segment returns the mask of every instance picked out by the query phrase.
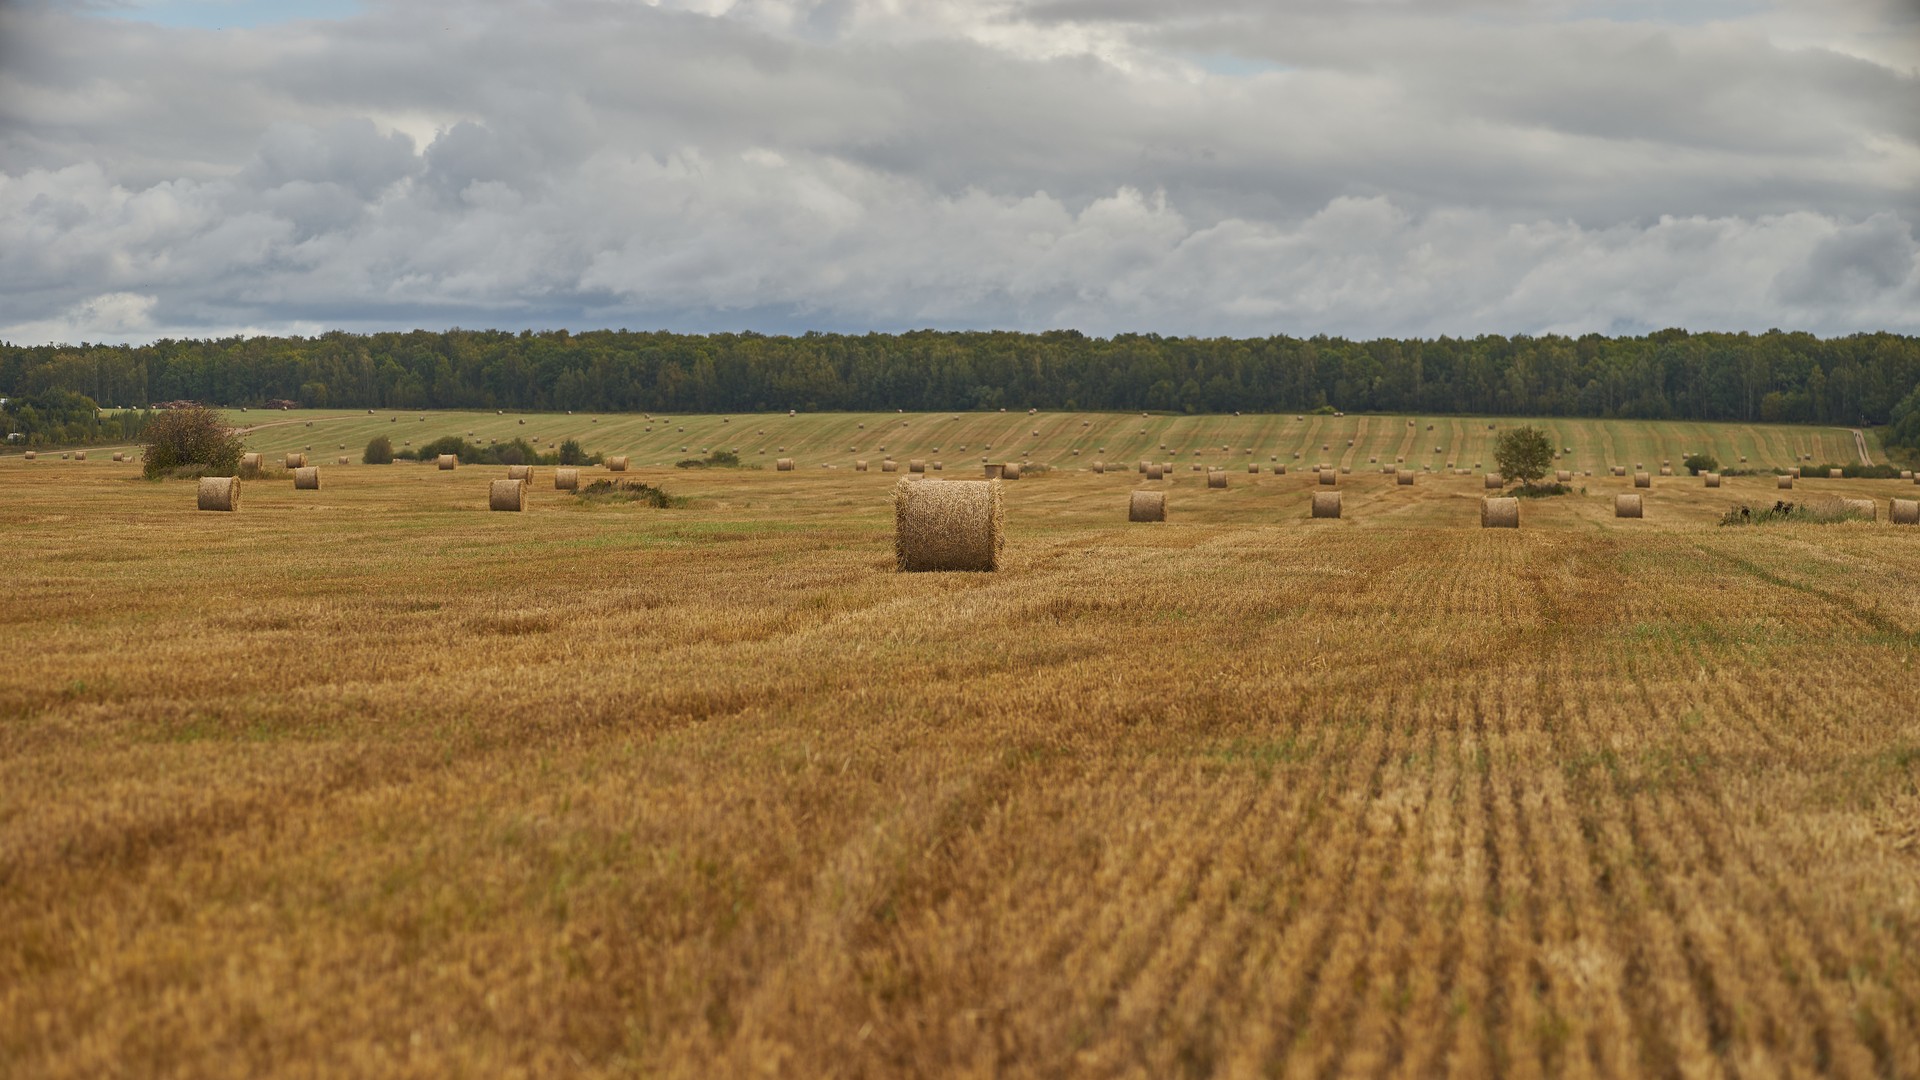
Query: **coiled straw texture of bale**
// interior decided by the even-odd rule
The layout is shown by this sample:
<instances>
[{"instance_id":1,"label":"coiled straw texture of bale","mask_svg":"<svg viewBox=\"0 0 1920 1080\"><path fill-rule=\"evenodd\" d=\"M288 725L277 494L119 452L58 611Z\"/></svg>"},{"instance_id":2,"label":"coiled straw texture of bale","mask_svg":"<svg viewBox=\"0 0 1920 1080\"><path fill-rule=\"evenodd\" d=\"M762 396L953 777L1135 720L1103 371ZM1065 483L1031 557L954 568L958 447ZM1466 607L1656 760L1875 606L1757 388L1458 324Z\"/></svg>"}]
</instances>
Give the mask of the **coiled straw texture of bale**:
<instances>
[{"instance_id":1,"label":"coiled straw texture of bale","mask_svg":"<svg viewBox=\"0 0 1920 1080\"><path fill-rule=\"evenodd\" d=\"M555 490L577 490L579 485L577 468L563 468L555 468L554 475Z\"/></svg>"},{"instance_id":2,"label":"coiled straw texture of bale","mask_svg":"<svg viewBox=\"0 0 1920 1080\"><path fill-rule=\"evenodd\" d=\"M294 486L296 490L320 490L321 486L319 471L316 467L304 467L294 470Z\"/></svg>"},{"instance_id":3,"label":"coiled straw texture of bale","mask_svg":"<svg viewBox=\"0 0 1920 1080\"><path fill-rule=\"evenodd\" d=\"M457 456L449 454L437 455L436 464L439 471L453 471L456 467L458 463Z\"/></svg>"},{"instance_id":4,"label":"coiled straw texture of bale","mask_svg":"<svg viewBox=\"0 0 1920 1080\"><path fill-rule=\"evenodd\" d=\"M914 483L904 478L893 488L896 523L896 561L900 572L939 571L997 571L1003 544L1003 517L1001 484L993 480Z\"/></svg>"},{"instance_id":5,"label":"coiled straw texture of bale","mask_svg":"<svg viewBox=\"0 0 1920 1080\"><path fill-rule=\"evenodd\" d=\"M609 471L616 472L622 472L627 471L629 458L626 456L614 456L605 459L605 464Z\"/></svg>"},{"instance_id":6,"label":"coiled straw texture of bale","mask_svg":"<svg viewBox=\"0 0 1920 1080\"><path fill-rule=\"evenodd\" d=\"M197 506L200 511L238 511L239 487L238 477L203 477L198 480Z\"/></svg>"},{"instance_id":7,"label":"coiled straw texture of bale","mask_svg":"<svg viewBox=\"0 0 1920 1080\"><path fill-rule=\"evenodd\" d=\"M1889 519L1893 524L1910 525L1920 525L1920 499L1896 499L1890 500L1890 508Z\"/></svg>"},{"instance_id":8,"label":"coiled straw texture of bale","mask_svg":"<svg viewBox=\"0 0 1920 1080\"><path fill-rule=\"evenodd\" d=\"M1337 492L1315 492L1312 497L1311 508L1311 517L1337 519L1341 517L1342 507L1342 494Z\"/></svg>"},{"instance_id":9,"label":"coiled straw texture of bale","mask_svg":"<svg viewBox=\"0 0 1920 1080\"><path fill-rule=\"evenodd\" d=\"M532 481L534 478L532 465L508 465L507 470L508 479Z\"/></svg>"},{"instance_id":10,"label":"coiled straw texture of bale","mask_svg":"<svg viewBox=\"0 0 1920 1080\"><path fill-rule=\"evenodd\" d=\"M1621 493L1616 495L1615 504L1615 518L1633 518L1637 519L1643 517L1643 496L1633 493Z\"/></svg>"},{"instance_id":11,"label":"coiled straw texture of bale","mask_svg":"<svg viewBox=\"0 0 1920 1080\"><path fill-rule=\"evenodd\" d=\"M1164 522L1166 518L1166 494L1162 491L1140 491L1130 492L1128 522Z\"/></svg>"},{"instance_id":12,"label":"coiled straw texture of bale","mask_svg":"<svg viewBox=\"0 0 1920 1080\"><path fill-rule=\"evenodd\" d=\"M1481 509L1481 528L1520 528L1520 510L1518 497L1483 497Z\"/></svg>"},{"instance_id":13,"label":"coiled straw texture of bale","mask_svg":"<svg viewBox=\"0 0 1920 1080\"><path fill-rule=\"evenodd\" d=\"M494 511L507 511L518 512L522 510L527 482L518 479L491 480L489 490L489 510Z\"/></svg>"}]
</instances>

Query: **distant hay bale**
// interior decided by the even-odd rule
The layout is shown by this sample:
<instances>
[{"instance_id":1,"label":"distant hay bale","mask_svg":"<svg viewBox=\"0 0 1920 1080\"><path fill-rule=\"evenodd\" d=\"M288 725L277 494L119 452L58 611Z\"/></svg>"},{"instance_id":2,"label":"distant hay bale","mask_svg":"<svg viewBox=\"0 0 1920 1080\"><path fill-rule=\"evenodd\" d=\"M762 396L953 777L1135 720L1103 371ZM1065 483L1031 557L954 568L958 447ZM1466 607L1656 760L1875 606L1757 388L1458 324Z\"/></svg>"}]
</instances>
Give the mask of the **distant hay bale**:
<instances>
[{"instance_id":1,"label":"distant hay bale","mask_svg":"<svg viewBox=\"0 0 1920 1080\"><path fill-rule=\"evenodd\" d=\"M1105 469L1104 462L1100 461L1094 461L1091 466L1091 471L1098 476L1104 474Z\"/></svg>"},{"instance_id":2,"label":"distant hay bale","mask_svg":"<svg viewBox=\"0 0 1920 1080\"><path fill-rule=\"evenodd\" d=\"M1195 472L1202 472L1204 467L1200 464L1196 463L1190 466L1190 471Z\"/></svg>"},{"instance_id":3,"label":"distant hay bale","mask_svg":"<svg viewBox=\"0 0 1920 1080\"><path fill-rule=\"evenodd\" d=\"M1671 466L1663 465L1659 469L1659 475L1664 476L1672 476L1673 472Z\"/></svg>"},{"instance_id":4,"label":"distant hay bale","mask_svg":"<svg viewBox=\"0 0 1920 1080\"><path fill-rule=\"evenodd\" d=\"M296 490L319 490L321 486L320 476L317 467L302 467L295 470L294 475L294 486Z\"/></svg>"},{"instance_id":5,"label":"distant hay bale","mask_svg":"<svg viewBox=\"0 0 1920 1080\"><path fill-rule=\"evenodd\" d=\"M869 471L869 462L864 459L857 459L855 463L855 471Z\"/></svg>"},{"instance_id":6,"label":"distant hay bale","mask_svg":"<svg viewBox=\"0 0 1920 1080\"><path fill-rule=\"evenodd\" d=\"M1166 518L1166 493L1162 491L1137 490L1130 493L1128 522L1164 522Z\"/></svg>"},{"instance_id":7,"label":"distant hay bale","mask_svg":"<svg viewBox=\"0 0 1920 1080\"><path fill-rule=\"evenodd\" d=\"M1398 464L1389 464L1382 467L1383 474L1390 475L1396 475L1400 472Z\"/></svg>"},{"instance_id":8,"label":"distant hay bale","mask_svg":"<svg viewBox=\"0 0 1920 1080\"><path fill-rule=\"evenodd\" d=\"M289 470L295 470L299 468L306 467L307 463L305 453L287 453L284 459L284 467Z\"/></svg>"},{"instance_id":9,"label":"distant hay bale","mask_svg":"<svg viewBox=\"0 0 1920 1080\"><path fill-rule=\"evenodd\" d=\"M203 477L198 480L197 499L197 509L203 511L237 511L240 484L237 477Z\"/></svg>"},{"instance_id":10,"label":"distant hay bale","mask_svg":"<svg viewBox=\"0 0 1920 1080\"><path fill-rule=\"evenodd\" d=\"M1828 479L1841 479L1845 476L1843 470L1839 468L1830 468L1828 471Z\"/></svg>"},{"instance_id":11,"label":"distant hay bale","mask_svg":"<svg viewBox=\"0 0 1920 1080\"><path fill-rule=\"evenodd\" d=\"M1481 528L1519 528L1520 522L1519 500L1515 497L1483 497L1481 508Z\"/></svg>"},{"instance_id":12,"label":"distant hay bale","mask_svg":"<svg viewBox=\"0 0 1920 1080\"><path fill-rule=\"evenodd\" d=\"M939 461L934 461L929 463L929 467L931 470L936 472L943 471L943 462Z\"/></svg>"},{"instance_id":13,"label":"distant hay bale","mask_svg":"<svg viewBox=\"0 0 1920 1080\"><path fill-rule=\"evenodd\" d=\"M436 464L439 471L451 471L455 469L458 463L457 455L448 454L437 455ZM624 468L624 459L620 459L622 464Z\"/></svg>"},{"instance_id":14,"label":"distant hay bale","mask_svg":"<svg viewBox=\"0 0 1920 1080\"><path fill-rule=\"evenodd\" d=\"M1643 471L1634 473L1634 486L1637 488L1651 488L1651 476L1647 473Z\"/></svg>"},{"instance_id":15,"label":"distant hay bale","mask_svg":"<svg viewBox=\"0 0 1920 1080\"><path fill-rule=\"evenodd\" d=\"M532 481L534 478L532 465L508 465L507 470L508 479Z\"/></svg>"},{"instance_id":16,"label":"distant hay bale","mask_svg":"<svg viewBox=\"0 0 1920 1080\"><path fill-rule=\"evenodd\" d=\"M1789 468L1787 475L1797 479L1802 475L1800 466L1796 466Z\"/></svg>"},{"instance_id":17,"label":"distant hay bale","mask_svg":"<svg viewBox=\"0 0 1920 1080\"><path fill-rule=\"evenodd\" d=\"M524 495L527 485L526 480L514 479L496 480L490 481L489 496L489 510L521 512L524 506Z\"/></svg>"},{"instance_id":18,"label":"distant hay bale","mask_svg":"<svg viewBox=\"0 0 1920 1080\"><path fill-rule=\"evenodd\" d=\"M991 480L914 483L904 479L893 489L896 520L896 561L900 572L947 571L991 572L998 570L1003 541L1003 515L1001 485Z\"/></svg>"},{"instance_id":19,"label":"distant hay bale","mask_svg":"<svg viewBox=\"0 0 1920 1080\"><path fill-rule=\"evenodd\" d=\"M32 461L37 459L37 453L34 451L26 451L23 456L23 459L27 461Z\"/></svg>"},{"instance_id":20,"label":"distant hay bale","mask_svg":"<svg viewBox=\"0 0 1920 1080\"><path fill-rule=\"evenodd\" d=\"M1488 473L1484 475L1484 489L1497 490L1503 486L1503 479L1500 473Z\"/></svg>"},{"instance_id":21,"label":"distant hay bale","mask_svg":"<svg viewBox=\"0 0 1920 1080\"><path fill-rule=\"evenodd\" d=\"M338 465L344 466L350 464L350 458L346 456L340 456L336 459Z\"/></svg>"},{"instance_id":22,"label":"distant hay bale","mask_svg":"<svg viewBox=\"0 0 1920 1080\"><path fill-rule=\"evenodd\" d=\"M1890 523L1902 525L1920 525L1920 499L1897 499L1891 499L1889 517Z\"/></svg>"},{"instance_id":23,"label":"distant hay bale","mask_svg":"<svg viewBox=\"0 0 1920 1080\"><path fill-rule=\"evenodd\" d=\"M250 452L242 455L240 466L240 476L247 478L258 478L263 466L263 454Z\"/></svg>"},{"instance_id":24,"label":"distant hay bale","mask_svg":"<svg viewBox=\"0 0 1920 1080\"><path fill-rule=\"evenodd\" d=\"M1400 486L1409 486L1414 485L1416 474L1412 472L1402 472L1396 474L1396 483Z\"/></svg>"},{"instance_id":25,"label":"distant hay bale","mask_svg":"<svg viewBox=\"0 0 1920 1080\"><path fill-rule=\"evenodd\" d=\"M1286 475L1289 467L1284 463L1277 463L1272 466L1272 471L1274 475Z\"/></svg>"},{"instance_id":26,"label":"distant hay bale","mask_svg":"<svg viewBox=\"0 0 1920 1080\"><path fill-rule=\"evenodd\" d=\"M115 452L110 459L115 462L121 462L125 460L125 456L123 452Z\"/></svg>"},{"instance_id":27,"label":"distant hay bale","mask_svg":"<svg viewBox=\"0 0 1920 1080\"><path fill-rule=\"evenodd\" d=\"M1342 474L1351 474L1351 466L1343 466L1338 470Z\"/></svg>"},{"instance_id":28,"label":"distant hay bale","mask_svg":"<svg viewBox=\"0 0 1920 1080\"><path fill-rule=\"evenodd\" d=\"M1618 493L1615 500L1615 518L1642 518L1644 507L1643 496L1636 493Z\"/></svg>"},{"instance_id":29,"label":"distant hay bale","mask_svg":"<svg viewBox=\"0 0 1920 1080\"><path fill-rule=\"evenodd\" d=\"M1260 468L1257 463L1249 463L1247 470L1248 474L1253 475L1259 474Z\"/></svg>"},{"instance_id":30,"label":"distant hay bale","mask_svg":"<svg viewBox=\"0 0 1920 1080\"><path fill-rule=\"evenodd\" d=\"M1341 517L1342 509L1342 496L1340 492L1313 492L1311 503L1311 517L1317 519L1322 518L1337 519Z\"/></svg>"},{"instance_id":31,"label":"distant hay bale","mask_svg":"<svg viewBox=\"0 0 1920 1080\"><path fill-rule=\"evenodd\" d=\"M1333 486L1337 485L1337 474L1330 470L1323 470L1318 473L1319 484L1323 486Z\"/></svg>"},{"instance_id":32,"label":"distant hay bale","mask_svg":"<svg viewBox=\"0 0 1920 1080\"><path fill-rule=\"evenodd\" d=\"M627 471L629 458L626 456L613 456L605 459L605 464L608 470L614 472L622 472Z\"/></svg>"},{"instance_id":33,"label":"distant hay bale","mask_svg":"<svg viewBox=\"0 0 1920 1080\"><path fill-rule=\"evenodd\" d=\"M1150 464L1147 468L1145 474L1147 480L1159 480L1163 478L1164 469L1158 464Z\"/></svg>"},{"instance_id":34,"label":"distant hay bale","mask_svg":"<svg viewBox=\"0 0 1920 1080\"><path fill-rule=\"evenodd\" d=\"M988 463L983 466L985 477L990 480L1002 478L1003 466L998 463Z\"/></svg>"},{"instance_id":35,"label":"distant hay bale","mask_svg":"<svg viewBox=\"0 0 1920 1080\"><path fill-rule=\"evenodd\" d=\"M1228 474L1223 470L1212 470L1207 473L1207 485L1209 489L1224 489L1228 487Z\"/></svg>"},{"instance_id":36,"label":"distant hay bale","mask_svg":"<svg viewBox=\"0 0 1920 1080\"><path fill-rule=\"evenodd\" d=\"M1565 483L1570 481L1574 478L1572 472L1568 470L1556 470L1556 482Z\"/></svg>"},{"instance_id":37,"label":"distant hay bale","mask_svg":"<svg viewBox=\"0 0 1920 1080\"><path fill-rule=\"evenodd\" d=\"M1137 466L1138 473L1142 475L1146 474L1151 464L1148 460L1143 459L1138 461Z\"/></svg>"},{"instance_id":38,"label":"distant hay bale","mask_svg":"<svg viewBox=\"0 0 1920 1080\"><path fill-rule=\"evenodd\" d=\"M926 466L926 461L923 459L910 459L909 464L909 472L919 474L923 474L927 471Z\"/></svg>"},{"instance_id":39,"label":"distant hay bale","mask_svg":"<svg viewBox=\"0 0 1920 1080\"><path fill-rule=\"evenodd\" d=\"M1704 473L1704 486L1708 488L1720 488L1722 477L1720 473L1714 472Z\"/></svg>"},{"instance_id":40,"label":"distant hay bale","mask_svg":"<svg viewBox=\"0 0 1920 1080\"><path fill-rule=\"evenodd\" d=\"M881 471L890 473L898 471L898 462L892 458L882 459L881 466Z\"/></svg>"},{"instance_id":41,"label":"distant hay bale","mask_svg":"<svg viewBox=\"0 0 1920 1080\"><path fill-rule=\"evenodd\" d=\"M790 458L779 458L776 462L776 470L783 472L794 470L794 461Z\"/></svg>"},{"instance_id":42,"label":"distant hay bale","mask_svg":"<svg viewBox=\"0 0 1920 1080\"><path fill-rule=\"evenodd\" d=\"M556 490L563 490L572 491L578 489L578 468L562 467L554 469L554 485Z\"/></svg>"},{"instance_id":43,"label":"distant hay bale","mask_svg":"<svg viewBox=\"0 0 1920 1080\"><path fill-rule=\"evenodd\" d=\"M1738 459L1740 463L1746 463L1748 460L1747 456L1741 454Z\"/></svg>"},{"instance_id":44,"label":"distant hay bale","mask_svg":"<svg viewBox=\"0 0 1920 1080\"><path fill-rule=\"evenodd\" d=\"M1795 478L1791 475L1782 475L1777 478L1777 488L1782 489L1792 489Z\"/></svg>"},{"instance_id":45,"label":"distant hay bale","mask_svg":"<svg viewBox=\"0 0 1920 1080\"><path fill-rule=\"evenodd\" d=\"M1023 466L1019 463L1004 463L1002 469L1001 478L1004 480L1017 480L1021 479Z\"/></svg>"},{"instance_id":46,"label":"distant hay bale","mask_svg":"<svg viewBox=\"0 0 1920 1080\"><path fill-rule=\"evenodd\" d=\"M1623 477L1627 475L1625 466L1611 466L1610 471L1611 475L1615 477Z\"/></svg>"},{"instance_id":47,"label":"distant hay bale","mask_svg":"<svg viewBox=\"0 0 1920 1080\"><path fill-rule=\"evenodd\" d=\"M1872 499L1850 498L1843 498L1838 501L1843 511L1864 516L1868 521L1877 520L1877 503Z\"/></svg>"}]
</instances>

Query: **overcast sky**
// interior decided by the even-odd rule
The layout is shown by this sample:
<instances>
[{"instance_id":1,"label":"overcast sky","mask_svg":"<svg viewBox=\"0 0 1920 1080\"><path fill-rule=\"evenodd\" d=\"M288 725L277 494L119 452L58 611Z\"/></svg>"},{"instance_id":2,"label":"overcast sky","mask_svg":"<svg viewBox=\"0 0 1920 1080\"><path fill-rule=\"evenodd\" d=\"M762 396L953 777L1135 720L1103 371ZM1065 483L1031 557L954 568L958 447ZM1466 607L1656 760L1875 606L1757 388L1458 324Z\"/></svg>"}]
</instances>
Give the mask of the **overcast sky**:
<instances>
[{"instance_id":1,"label":"overcast sky","mask_svg":"<svg viewBox=\"0 0 1920 1080\"><path fill-rule=\"evenodd\" d=\"M1920 0L1705 0L1609 3L1509 0L502 0L0 1L0 337L17 343L451 326L797 331L1073 327L1090 333L1422 335L1699 329L1920 330Z\"/></svg>"}]
</instances>

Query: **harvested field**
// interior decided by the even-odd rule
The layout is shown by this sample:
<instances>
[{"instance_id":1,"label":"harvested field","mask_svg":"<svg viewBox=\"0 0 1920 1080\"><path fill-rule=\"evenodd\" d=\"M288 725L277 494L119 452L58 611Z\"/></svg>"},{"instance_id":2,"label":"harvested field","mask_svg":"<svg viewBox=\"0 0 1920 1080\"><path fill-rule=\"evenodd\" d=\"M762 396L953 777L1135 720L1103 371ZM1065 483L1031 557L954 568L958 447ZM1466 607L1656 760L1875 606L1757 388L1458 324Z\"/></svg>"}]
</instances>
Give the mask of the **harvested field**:
<instances>
[{"instance_id":1,"label":"harvested field","mask_svg":"<svg viewBox=\"0 0 1920 1080\"><path fill-rule=\"evenodd\" d=\"M0 667L0 1056L7 1076L343 1074L800 1075L1920 1075L1920 720L1911 705L1920 628L1920 542L1889 521L1718 528L1728 508L1783 498L1770 475L1666 486L1651 518L1615 521L1627 477L1586 477L1574 495L1525 500L1522 530L1479 528L1482 475L1343 476L1341 519L1310 520L1313 475L1255 476L1187 499L1163 526L1128 526L1117 501L1139 479L1058 467L1004 488L1005 548L996 574L896 572L893 475L827 469L783 431L803 470L632 468L690 503L674 510L546 495L518 515L489 513L478 480L413 462L344 471L319 493L250 484L243 514L196 513L193 481L143 482L137 466L0 458L9 504L9 664ZM1822 497L1890 499L1911 482L1820 479Z\"/></svg>"}]
</instances>

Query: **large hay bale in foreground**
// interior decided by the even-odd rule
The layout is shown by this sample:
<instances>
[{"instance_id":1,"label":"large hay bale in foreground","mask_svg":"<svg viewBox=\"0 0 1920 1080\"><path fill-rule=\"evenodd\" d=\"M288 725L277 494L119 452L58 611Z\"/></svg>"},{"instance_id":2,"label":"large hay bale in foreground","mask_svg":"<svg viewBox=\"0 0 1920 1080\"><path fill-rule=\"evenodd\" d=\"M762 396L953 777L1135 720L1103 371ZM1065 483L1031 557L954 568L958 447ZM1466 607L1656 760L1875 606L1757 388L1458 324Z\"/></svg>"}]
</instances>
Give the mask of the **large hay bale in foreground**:
<instances>
[{"instance_id":1,"label":"large hay bale in foreground","mask_svg":"<svg viewBox=\"0 0 1920 1080\"><path fill-rule=\"evenodd\" d=\"M436 461L437 469L441 471L453 471L458 463L457 455L447 454L437 455Z\"/></svg>"},{"instance_id":2,"label":"large hay bale in foreground","mask_svg":"<svg viewBox=\"0 0 1920 1080\"><path fill-rule=\"evenodd\" d=\"M992 480L914 483L904 478L894 487L897 567L902 572L939 571L996 571L1003 543L1002 485Z\"/></svg>"},{"instance_id":3,"label":"large hay bale in foreground","mask_svg":"<svg viewBox=\"0 0 1920 1080\"><path fill-rule=\"evenodd\" d=\"M240 485L237 477L203 477L198 480L197 499L197 509L203 511L237 511Z\"/></svg>"},{"instance_id":4,"label":"large hay bale in foreground","mask_svg":"<svg viewBox=\"0 0 1920 1080\"><path fill-rule=\"evenodd\" d=\"M489 510L494 511L505 511L518 512L523 510L525 492L528 482L519 479L491 480L489 491Z\"/></svg>"},{"instance_id":5,"label":"large hay bale in foreground","mask_svg":"<svg viewBox=\"0 0 1920 1080\"><path fill-rule=\"evenodd\" d=\"M1488 473L1484 475L1483 483L1485 489L1492 490L1500 489L1503 485L1503 479L1501 475L1497 473Z\"/></svg>"},{"instance_id":6,"label":"large hay bale in foreground","mask_svg":"<svg viewBox=\"0 0 1920 1080\"><path fill-rule=\"evenodd\" d=\"M321 484L319 470L315 467L304 467L294 470L294 486L296 490L320 490Z\"/></svg>"},{"instance_id":7,"label":"large hay bale in foreground","mask_svg":"<svg viewBox=\"0 0 1920 1080\"><path fill-rule=\"evenodd\" d=\"M1782 475L1777 478L1777 488L1785 490L1792 489L1795 478L1790 474L1786 475Z\"/></svg>"},{"instance_id":8,"label":"large hay bale in foreground","mask_svg":"<svg viewBox=\"0 0 1920 1080\"><path fill-rule=\"evenodd\" d=\"M1704 486L1708 488L1717 488L1721 487L1722 477L1720 473L1713 472L1703 474L1704 482Z\"/></svg>"},{"instance_id":9,"label":"large hay bale in foreground","mask_svg":"<svg viewBox=\"0 0 1920 1080\"><path fill-rule=\"evenodd\" d=\"M507 470L508 479L532 481L534 478L532 465L508 465Z\"/></svg>"},{"instance_id":10,"label":"large hay bale in foreground","mask_svg":"<svg viewBox=\"0 0 1920 1080\"><path fill-rule=\"evenodd\" d=\"M1843 498L1839 500L1842 510L1865 517L1868 521L1877 520L1877 503L1872 499L1850 498Z\"/></svg>"},{"instance_id":11,"label":"large hay bale in foreground","mask_svg":"<svg viewBox=\"0 0 1920 1080\"><path fill-rule=\"evenodd\" d=\"M554 469L554 484L556 490L578 490L578 468L562 467Z\"/></svg>"},{"instance_id":12,"label":"large hay bale in foreground","mask_svg":"<svg viewBox=\"0 0 1920 1080\"><path fill-rule=\"evenodd\" d=\"M1133 522L1164 522L1166 518L1166 493L1162 491L1137 490L1130 493L1128 521Z\"/></svg>"},{"instance_id":13,"label":"large hay bale in foreground","mask_svg":"<svg viewBox=\"0 0 1920 1080\"><path fill-rule=\"evenodd\" d=\"M1636 472L1634 475L1634 486L1637 488L1651 488L1651 475L1645 472Z\"/></svg>"},{"instance_id":14,"label":"large hay bale in foreground","mask_svg":"<svg viewBox=\"0 0 1920 1080\"><path fill-rule=\"evenodd\" d=\"M1912 525L1920 525L1920 499L1896 499L1890 500L1890 510L1889 519L1893 524Z\"/></svg>"},{"instance_id":15,"label":"large hay bale in foreground","mask_svg":"<svg viewBox=\"0 0 1920 1080\"><path fill-rule=\"evenodd\" d=\"M1412 472L1402 472L1396 474L1396 483L1400 486L1412 486L1415 481L1416 474Z\"/></svg>"},{"instance_id":16,"label":"large hay bale in foreground","mask_svg":"<svg viewBox=\"0 0 1920 1080\"><path fill-rule=\"evenodd\" d=\"M1313 492L1311 507L1311 518L1341 518L1342 496L1340 492Z\"/></svg>"},{"instance_id":17,"label":"large hay bale in foreground","mask_svg":"<svg viewBox=\"0 0 1920 1080\"><path fill-rule=\"evenodd\" d=\"M1520 522L1519 498L1515 497L1483 497L1481 508L1481 528L1519 528Z\"/></svg>"},{"instance_id":18,"label":"large hay bale in foreground","mask_svg":"<svg viewBox=\"0 0 1920 1080\"><path fill-rule=\"evenodd\" d=\"M1615 518L1631 518L1638 519L1643 517L1644 508L1642 495L1635 493L1621 493L1616 495L1615 506Z\"/></svg>"},{"instance_id":19,"label":"large hay bale in foreground","mask_svg":"<svg viewBox=\"0 0 1920 1080\"><path fill-rule=\"evenodd\" d=\"M1207 473L1207 485L1209 489L1225 489L1228 485L1228 476L1224 470L1212 470Z\"/></svg>"},{"instance_id":20,"label":"large hay bale in foreground","mask_svg":"<svg viewBox=\"0 0 1920 1080\"><path fill-rule=\"evenodd\" d=\"M780 458L776 460L776 470L782 472L794 471L794 461L790 458Z\"/></svg>"},{"instance_id":21,"label":"large hay bale in foreground","mask_svg":"<svg viewBox=\"0 0 1920 1080\"><path fill-rule=\"evenodd\" d=\"M616 472L622 472L627 471L629 460L627 456L614 456L605 459L605 464L609 471Z\"/></svg>"},{"instance_id":22,"label":"large hay bale in foreground","mask_svg":"<svg viewBox=\"0 0 1920 1080\"><path fill-rule=\"evenodd\" d=\"M1318 472L1319 484L1325 486L1333 486L1337 485L1337 474L1330 470Z\"/></svg>"}]
</instances>

